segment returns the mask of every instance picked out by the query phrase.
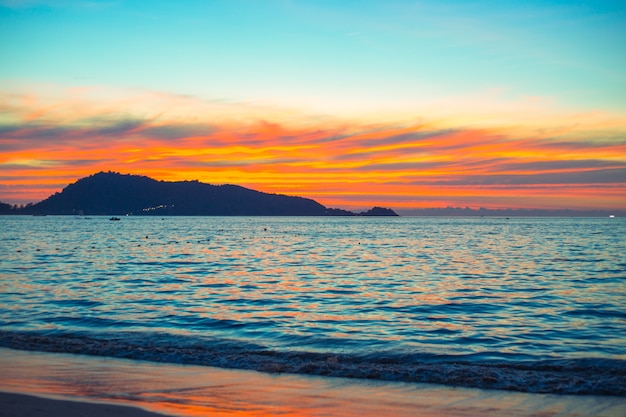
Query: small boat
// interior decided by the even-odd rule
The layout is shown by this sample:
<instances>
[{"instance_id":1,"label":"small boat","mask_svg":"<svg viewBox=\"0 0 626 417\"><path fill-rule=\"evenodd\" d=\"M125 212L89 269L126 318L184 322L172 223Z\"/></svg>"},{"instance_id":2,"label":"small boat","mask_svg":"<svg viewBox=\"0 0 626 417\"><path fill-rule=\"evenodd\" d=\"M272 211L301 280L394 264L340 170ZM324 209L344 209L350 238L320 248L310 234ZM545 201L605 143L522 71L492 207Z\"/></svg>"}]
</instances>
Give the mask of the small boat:
<instances>
[{"instance_id":1,"label":"small boat","mask_svg":"<svg viewBox=\"0 0 626 417\"><path fill-rule=\"evenodd\" d=\"M112 217L108 220L114 221L118 221L121 219L118 217Z\"/></svg>"}]
</instances>

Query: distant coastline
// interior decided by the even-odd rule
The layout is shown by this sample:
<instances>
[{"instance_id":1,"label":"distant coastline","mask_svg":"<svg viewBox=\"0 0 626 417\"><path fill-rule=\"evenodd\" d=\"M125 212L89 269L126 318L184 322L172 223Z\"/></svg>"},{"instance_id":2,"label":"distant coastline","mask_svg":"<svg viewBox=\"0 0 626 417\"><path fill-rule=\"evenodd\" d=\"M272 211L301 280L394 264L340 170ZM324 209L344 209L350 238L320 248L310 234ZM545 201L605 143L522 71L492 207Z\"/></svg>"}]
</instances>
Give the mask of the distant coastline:
<instances>
[{"instance_id":1,"label":"distant coastline","mask_svg":"<svg viewBox=\"0 0 626 417\"><path fill-rule=\"evenodd\" d=\"M612 210L585 210L563 209L492 209L482 208L474 209L467 207L463 208L459 207L446 207L444 208L428 208L397 210L399 215L405 216L430 217L435 217L439 216L448 217L608 217L626 217L626 211Z\"/></svg>"}]
</instances>

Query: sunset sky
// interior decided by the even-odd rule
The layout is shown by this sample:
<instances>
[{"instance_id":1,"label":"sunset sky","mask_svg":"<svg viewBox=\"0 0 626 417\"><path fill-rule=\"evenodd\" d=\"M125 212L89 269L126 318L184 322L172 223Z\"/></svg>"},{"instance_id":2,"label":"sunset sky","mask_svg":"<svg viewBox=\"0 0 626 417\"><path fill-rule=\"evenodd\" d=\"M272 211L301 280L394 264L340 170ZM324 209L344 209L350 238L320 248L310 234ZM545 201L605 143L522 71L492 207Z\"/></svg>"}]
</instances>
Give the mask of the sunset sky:
<instances>
[{"instance_id":1,"label":"sunset sky","mask_svg":"<svg viewBox=\"0 0 626 417\"><path fill-rule=\"evenodd\" d=\"M0 201L15 204L40 201L78 179L102 171L140 174L161 180L194 180L215 184L233 183L261 191L309 197L328 207L359 209L379 205L400 210L421 207L626 209L626 4L622 1L601 1L215 0L167 1L129 0L0 0Z\"/></svg>"}]
</instances>

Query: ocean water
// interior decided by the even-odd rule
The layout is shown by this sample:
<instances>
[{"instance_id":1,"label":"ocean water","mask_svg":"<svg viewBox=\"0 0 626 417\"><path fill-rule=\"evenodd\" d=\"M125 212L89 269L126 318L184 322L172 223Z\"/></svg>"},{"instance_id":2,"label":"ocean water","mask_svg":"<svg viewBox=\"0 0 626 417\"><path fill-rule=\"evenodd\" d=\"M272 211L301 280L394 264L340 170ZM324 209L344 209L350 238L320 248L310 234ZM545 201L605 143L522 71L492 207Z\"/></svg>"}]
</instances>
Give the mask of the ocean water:
<instances>
[{"instance_id":1,"label":"ocean water","mask_svg":"<svg viewBox=\"0 0 626 417\"><path fill-rule=\"evenodd\" d=\"M626 220L619 218L451 218L193 217L124 217L118 222L105 217L49 216L45 217L0 216L0 346L16 349L74 353L275 372L296 373L551 393L626 395Z\"/></svg>"}]
</instances>

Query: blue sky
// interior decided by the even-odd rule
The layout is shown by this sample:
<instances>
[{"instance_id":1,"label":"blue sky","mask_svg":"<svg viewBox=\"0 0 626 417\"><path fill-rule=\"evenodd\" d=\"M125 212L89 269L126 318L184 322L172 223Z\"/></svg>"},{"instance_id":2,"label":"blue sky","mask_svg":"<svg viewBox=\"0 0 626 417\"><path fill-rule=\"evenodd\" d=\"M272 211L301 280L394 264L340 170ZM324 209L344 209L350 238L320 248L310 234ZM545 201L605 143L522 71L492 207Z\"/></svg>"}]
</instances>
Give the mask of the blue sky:
<instances>
[{"instance_id":1,"label":"blue sky","mask_svg":"<svg viewBox=\"0 0 626 417\"><path fill-rule=\"evenodd\" d=\"M142 88L223 99L275 101L292 105L312 105L322 111L326 99L331 110L339 103L376 107L376 100L391 106L450 96L477 95L496 90L509 97L535 96L548 98L565 107L623 110L626 105L626 29L625 5L618 2L477 1L286 1L220 0L175 2L157 1L62 1L54 2L4 1L0 10L2 53L6 60L0 71L2 81L108 85L125 88Z\"/></svg>"}]
</instances>

